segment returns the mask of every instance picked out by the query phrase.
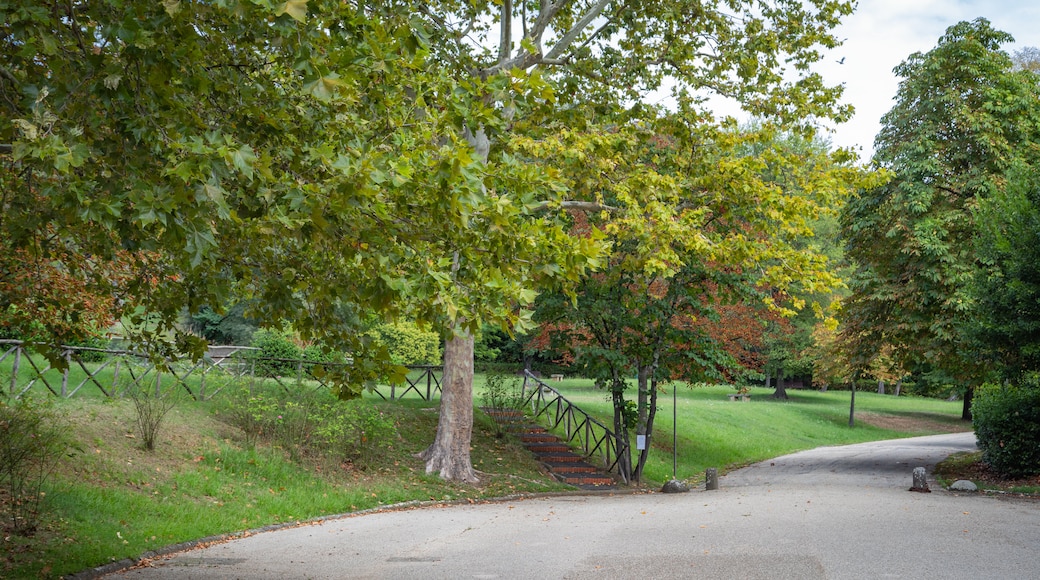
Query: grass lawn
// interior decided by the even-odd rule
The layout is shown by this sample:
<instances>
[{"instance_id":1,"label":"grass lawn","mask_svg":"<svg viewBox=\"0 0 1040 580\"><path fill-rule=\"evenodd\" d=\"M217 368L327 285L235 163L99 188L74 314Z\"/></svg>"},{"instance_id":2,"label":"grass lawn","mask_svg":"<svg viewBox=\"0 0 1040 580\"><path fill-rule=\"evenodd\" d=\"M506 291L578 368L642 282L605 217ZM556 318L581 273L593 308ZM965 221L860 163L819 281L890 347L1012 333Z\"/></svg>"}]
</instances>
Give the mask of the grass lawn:
<instances>
[{"instance_id":1,"label":"grass lawn","mask_svg":"<svg viewBox=\"0 0 1040 580\"><path fill-rule=\"evenodd\" d=\"M413 399L391 403L369 393L365 399L393 419L395 436L375 453L349 461L315 459L293 460L285 449L247 441L242 431L218 419L220 400L182 403L173 409L154 452L143 451L133 429L133 404L127 400L84 396L56 402L59 409L68 417L73 446L44 490L45 513L35 537L4 536L0 577L57 577L193 539L410 501L474 501L517 493L559 491L569 488L550 479L525 450L510 438L495 437L495 428L482 413L477 413L471 458L482 479L480 485L455 485L425 474L423 462L414 456L432 442L437 422L437 404ZM729 402L730 387L689 387L678 385L678 477L697 479L706 467L728 468L815 446L969 429L960 419L960 403L857 393L857 428L847 428L849 392L791 391L791 401L771 401L765 389L753 389L751 403ZM662 395L646 480L659 482L672 478L672 402L670 386ZM566 396L610 425L610 407L603 394L586 381L571 379L558 384ZM477 377L475 401L479 406L485 378Z\"/></svg>"},{"instance_id":2,"label":"grass lawn","mask_svg":"<svg viewBox=\"0 0 1040 580\"><path fill-rule=\"evenodd\" d=\"M850 392L844 391L787 390L791 399L785 401L772 399L773 389L751 388L751 402L731 402L727 395L735 391L729 386L688 386L678 383L666 386L659 398L650 455L644 476L648 481L661 482L671 479L673 462L673 418L672 389L676 388L677 446L676 477L698 481L709 466L722 470L814 447L857 443L874 440L971 430L971 423L960 420L962 403L934 399L899 397L868 392L856 392L856 428L848 428ZM612 426L612 408L605 392L581 378L550 383L567 398L608 426Z\"/></svg>"}]
</instances>

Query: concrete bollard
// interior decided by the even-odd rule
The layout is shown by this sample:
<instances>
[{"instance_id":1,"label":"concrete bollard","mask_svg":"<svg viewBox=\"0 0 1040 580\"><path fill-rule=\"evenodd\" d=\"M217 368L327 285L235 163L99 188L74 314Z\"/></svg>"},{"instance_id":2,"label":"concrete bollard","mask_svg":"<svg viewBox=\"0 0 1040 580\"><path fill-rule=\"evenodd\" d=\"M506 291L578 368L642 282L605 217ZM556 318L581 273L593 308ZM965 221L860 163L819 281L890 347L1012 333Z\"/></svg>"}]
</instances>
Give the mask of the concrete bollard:
<instances>
[{"instance_id":1,"label":"concrete bollard","mask_svg":"<svg viewBox=\"0 0 1040 580\"><path fill-rule=\"evenodd\" d=\"M718 490L718 474L716 468L707 468L705 474L705 490Z\"/></svg>"},{"instance_id":2,"label":"concrete bollard","mask_svg":"<svg viewBox=\"0 0 1040 580\"><path fill-rule=\"evenodd\" d=\"M930 493L926 478L926 471L924 467L915 467L912 473L912 479L913 483L910 491L925 493Z\"/></svg>"}]
</instances>

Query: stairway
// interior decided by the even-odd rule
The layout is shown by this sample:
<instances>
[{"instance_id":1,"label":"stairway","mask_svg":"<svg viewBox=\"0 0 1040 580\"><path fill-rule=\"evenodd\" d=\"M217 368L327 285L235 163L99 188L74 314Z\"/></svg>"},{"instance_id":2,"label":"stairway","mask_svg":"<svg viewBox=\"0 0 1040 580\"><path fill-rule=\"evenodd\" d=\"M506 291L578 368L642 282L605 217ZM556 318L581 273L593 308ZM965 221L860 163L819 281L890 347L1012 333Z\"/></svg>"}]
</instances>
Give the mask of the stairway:
<instances>
[{"instance_id":1,"label":"stairway","mask_svg":"<svg viewBox=\"0 0 1040 580\"><path fill-rule=\"evenodd\" d=\"M531 424L528 418L518 410L483 408L484 412L490 416L503 430L516 436L535 457L544 464L551 474L559 481L587 490L596 490L615 489L617 483L614 477L602 470L586 462L582 456L573 452L566 442L556 435L548 432L544 427Z\"/></svg>"}]
</instances>

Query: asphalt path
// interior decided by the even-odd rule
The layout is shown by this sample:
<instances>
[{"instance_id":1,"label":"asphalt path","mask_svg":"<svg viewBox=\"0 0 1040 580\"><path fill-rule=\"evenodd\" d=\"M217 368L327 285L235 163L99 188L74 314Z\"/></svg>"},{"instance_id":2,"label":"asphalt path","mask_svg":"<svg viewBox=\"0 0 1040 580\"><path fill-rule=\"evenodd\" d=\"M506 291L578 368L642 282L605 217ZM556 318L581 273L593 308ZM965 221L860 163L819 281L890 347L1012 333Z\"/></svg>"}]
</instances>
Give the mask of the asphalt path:
<instances>
[{"instance_id":1,"label":"asphalt path","mask_svg":"<svg viewBox=\"0 0 1040 580\"><path fill-rule=\"evenodd\" d=\"M721 477L719 490L671 494L570 495L480 504L392 511L331 519L319 524L262 533L152 561L151 566L112 574L111 579L424 578L760 578L764 579L881 578L1040 578L1040 502L944 491L931 481L932 493L909 492L914 466L930 467L955 451L975 449L974 436L968 433L816 449L763 462Z\"/></svg>"}]
</instances>

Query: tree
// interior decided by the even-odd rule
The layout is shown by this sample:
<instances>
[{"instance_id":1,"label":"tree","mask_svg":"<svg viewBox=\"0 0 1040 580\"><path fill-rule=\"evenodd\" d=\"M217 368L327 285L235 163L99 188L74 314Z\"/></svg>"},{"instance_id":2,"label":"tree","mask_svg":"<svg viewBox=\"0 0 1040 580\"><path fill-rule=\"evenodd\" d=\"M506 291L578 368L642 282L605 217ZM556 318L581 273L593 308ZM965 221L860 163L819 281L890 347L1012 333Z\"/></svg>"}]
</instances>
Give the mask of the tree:
<instances>
[{"instance_id":1,"label":"tree","mask_svg":"<svg viewBox=\"0 0 1040 580\"><path fill-rule=\"evenodd\" d=\"M977 267L973 241L978 231L972 209L1004 187L1007 171L1018 158L1032 166L1038 140L1037 85L1029 73L1014 71L1012 61L999 47L1012 37L993 29L984 18L951 26L932 51L913 54L895 70L902 78L895 107L884 116L874 161L894 176L888 184L862 192L847 205L842 224L848 254L857 266L850 284L854 292L844 307L843 339L848 345L854 368L863 369L890 344L896 365L910 369L925 363L948 372L966 386L985 371L962 328L974 311L970 290ZM964 404L967 418L970 403L970 387Z\"/></svg>"},{"instance_id":2,"label":"tree","mask_svg":"<svg viewBox=\"0 0 1040 580\"><path fill-rule=\"evenodd\" d=\"M764 125L755 130L740 130L734 126L688 125L670 117L649 130L627 130L619 127L591 142L575 137L552 148L546 139L539 144L547 158L576 155L569 189L576 193L588 188L613 210L580 217L598 224L612 242L613 254L603 270L578 284L576 304L562 296L545 296L538 319L556 324L574 348L576 363L611 395L621 472L638 480L648 456L656 408L657 382L673 380L691 382L720 377L737 364L722 339L705 320L719 320L724 306L741 300L781 311L803 305L783 300L785 290L800 288L808 294L822 293L840 283L820 254L806 248L800 241L812 233L810 223L837 206L852 189L866 183L870 176L858 170L844 152L767 146L778 139L774 128ZM629 430L646 439L647 445L634 463L629 456ZM632 376L636 377L634 402L627 394ZM574 235L581 235L587 227L577 227ZM597 153L581 155L587 146ZM669 131L682 131L682 140Z\"/></svg>"},{"instance_id":3,"label":"tree","mask_svg":"<svg viewBox=\"0 0 1040 580\"><path fill-rule=\"evenodd\" d=\"M511 139L550 125L578 130L590 124L636 123L655 119L658 111L643 104L645 96L670 82L680 107L691 108L706 91L733 97L751 111L790 123L805 123L806 117L846 119L851 110L836 103L842 89L825 86L809 66L820 58L820 48L833 48L839 42L830 32L840 17L851 13L853 3L829 0L749 2L732 2L724 6L689 5L681 2L658 2L634 6L602 0L572 2L429 2L417 10L430 24L433 50L481 101L485 110L502 110L506 123L490 124L494 120L471 116L462 132L479 158L493 162L509 152ZM553 88L552 98L523 113L522 87L544 82ZM442 422L452 413L465 414L472 394L452 397L456 404L454 411L442 404ZM426 455L445 456L450 444L439 437ZM445 368L453 366L452 352L469 353L469 349L445 348ZM570 202L598 204L595 195L577 199L569 192ZM453 340L472 341L471 334L453 331ZM472 377L463 377L458 388L470 391ZM539 206L555 210L569 205L562 203ZM554 167L558 159L545 162Z\"/></svg>"},{"instance_id":4,"label":"tree","mask_svg":"<svg viewBox=\"0 0 1040 580\"><path fill-rule=\"evenodd\" d=\"M975 218L979 226L977 250L982 267L975 280L972 295L976 311L967 326L969 336L975 340L989 365L999 370L1002 378L1019 382L1030 373L1040 370L1040 254L1036 242L1040 232L1040 178L1035 169L1019 166L1010 171L1006 188L980 203Z\"/></svg>"}]
</instances>

